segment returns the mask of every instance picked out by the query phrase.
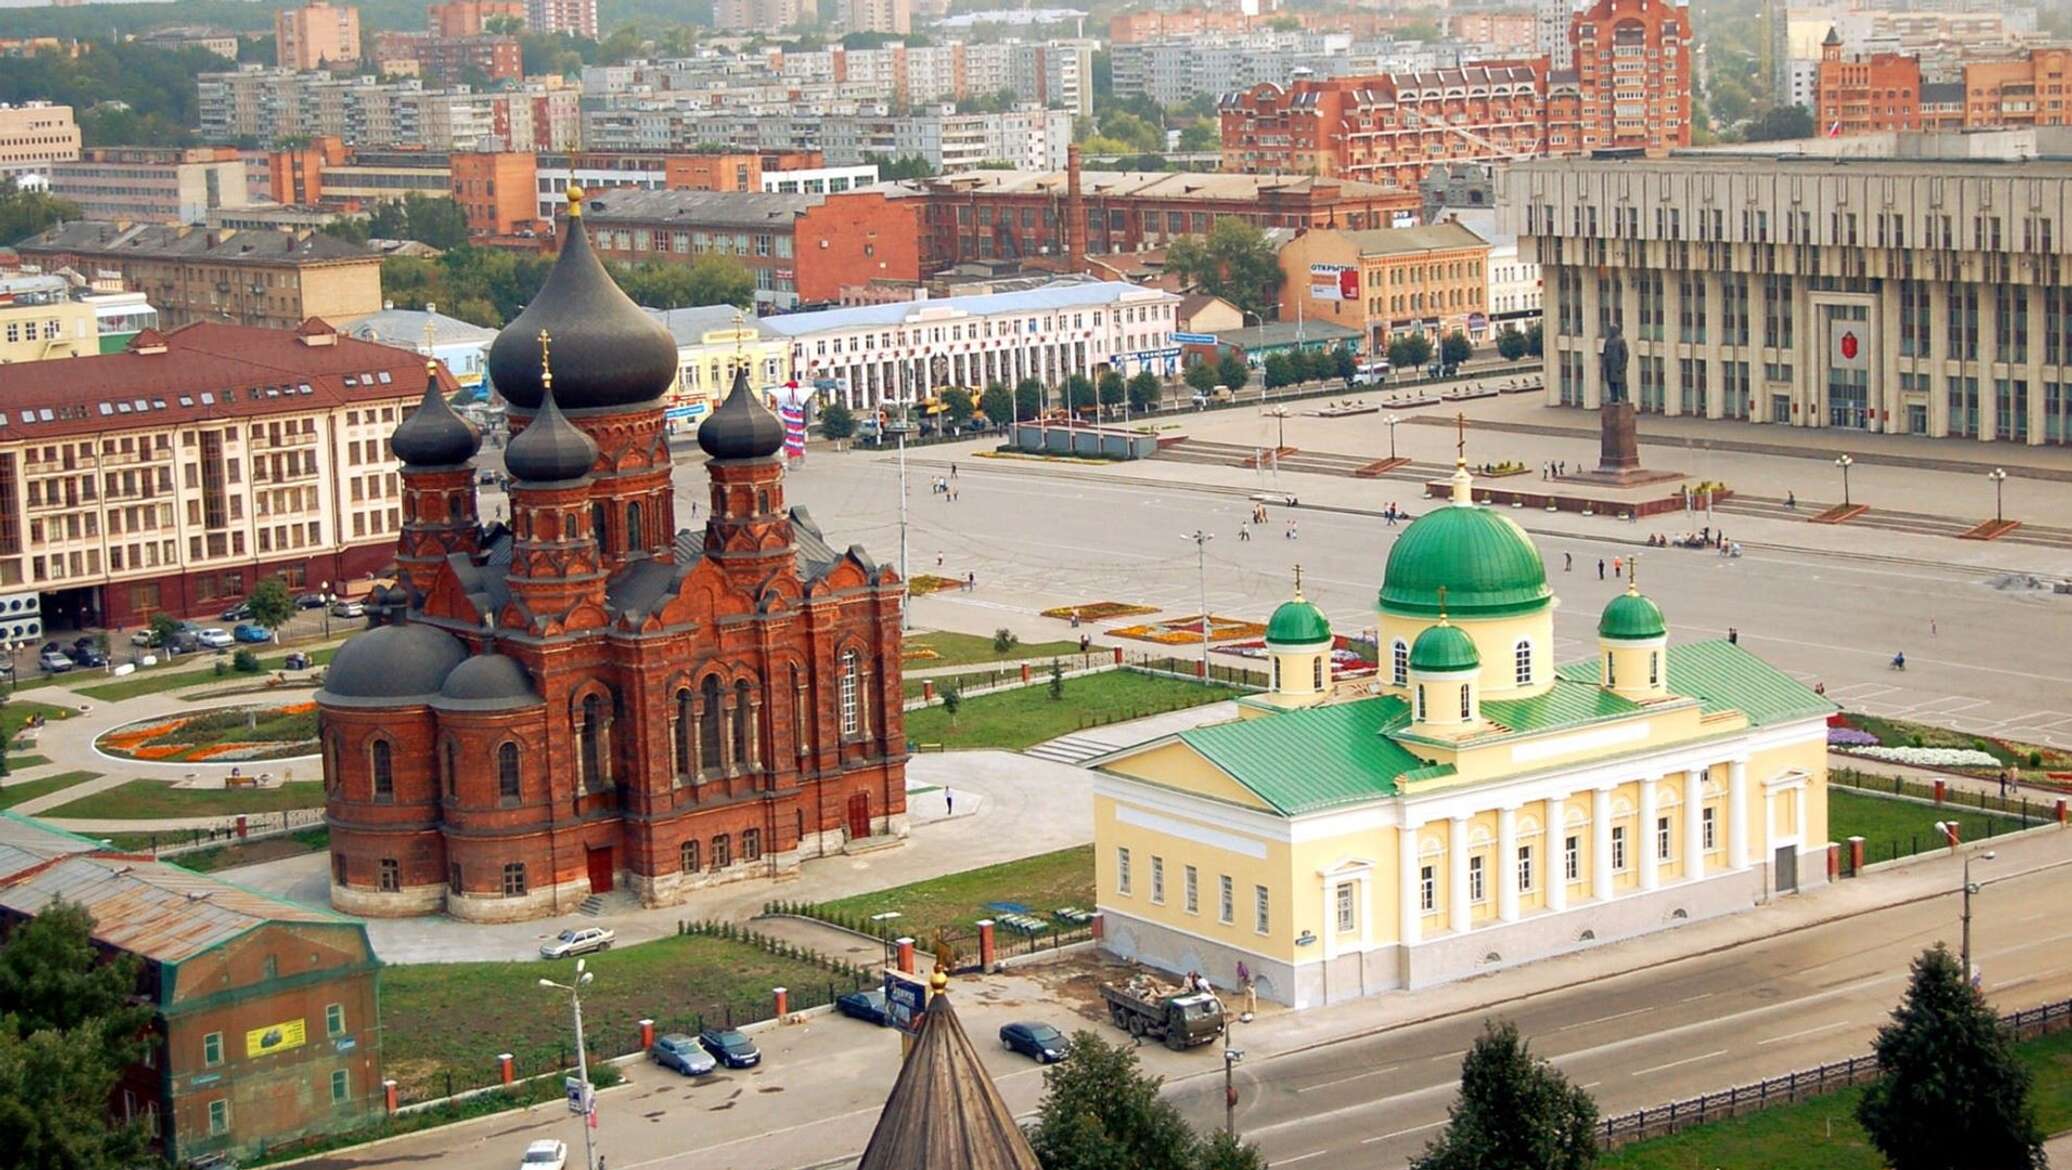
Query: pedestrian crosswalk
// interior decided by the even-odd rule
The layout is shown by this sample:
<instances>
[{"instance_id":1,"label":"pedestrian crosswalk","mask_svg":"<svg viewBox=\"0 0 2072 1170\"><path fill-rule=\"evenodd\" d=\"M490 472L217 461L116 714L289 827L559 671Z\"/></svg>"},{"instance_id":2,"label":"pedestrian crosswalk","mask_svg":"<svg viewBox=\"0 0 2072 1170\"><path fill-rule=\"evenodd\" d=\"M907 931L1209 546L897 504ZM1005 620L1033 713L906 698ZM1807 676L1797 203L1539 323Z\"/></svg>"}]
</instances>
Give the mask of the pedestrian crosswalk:
<instances>
[{"instance_id":1,"label":"pedestrian crosswalk","mask_svg":"<svg viewBox=\"0 0 2072 1170\"><path fill-rule=\"evenodd\" d=\"M1114 750L1118 745L1084 734L1075 733L1044 742L1025 749L1025 754L1045 760L1079 767L1090 760Z\"/></svg>"}]
</instances>

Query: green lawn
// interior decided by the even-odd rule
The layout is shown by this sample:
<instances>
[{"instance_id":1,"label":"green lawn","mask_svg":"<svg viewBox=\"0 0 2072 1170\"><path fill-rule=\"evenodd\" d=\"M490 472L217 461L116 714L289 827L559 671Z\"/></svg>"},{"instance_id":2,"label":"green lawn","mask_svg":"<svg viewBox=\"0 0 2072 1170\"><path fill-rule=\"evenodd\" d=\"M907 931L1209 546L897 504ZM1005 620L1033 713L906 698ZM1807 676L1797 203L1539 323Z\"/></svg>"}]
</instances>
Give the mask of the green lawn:
<instances>
[{"instance_id":1,"label":"green lawn","mask_svg":"<svg viewBox=\"0 0 2072 1170\"><path fill-rule=\"evenodd\" d=\"M10 808L22 803L60 790L83 781L97 778L101 774L89 771L72 771L7 786L0 788L0 809Z\"/></svg>"},{"instance_id":2,"label":"green lawn","mask_svg":"<svg viewBox=\"0 0 2072 1170\"><path fill-rule=\"evenodd\" d=\"M165 860L197 872L209 872L285 858L328 849L328 827L317 827L286 834L238 843L228 843L174 856ZM143 847L148 848L148 839Z\"/></svg>"},{"instance_id":3,"label":"green lawn","mask_svg":"<svg viewBox=\"0 0 2072 1170\"><path fill-rule=\"evenodd\" d=\"M976 697L963 703L954 724L940 706L908 713L905 726L907 738L916 743L939 744L948 749L999 748L1017 750L1093 725L1185 708L1235 697L1239 692L1226 687L1118 670L1065 681L1063 699L1050 699L1047 682L1018 690Z\"/></svg>"},{"instance_id":4,"label":"green lawn","mask_svg":"<svg viewBox=\"0 0 2072 1170\"><path fill-rule=\"evenodd\" d=\"M512 1052L521 1077L556 1067L572 1034L567 994L536 986L542 976L567 981L574 962L520 961L386 966L381 975L381 1009L386 1021L408 1023L383 1030L383 1072L401 1082L404 1101L442 1095L446 1071L453 1072L456 1089L482 1084L493 1077L497 1053ZM701 1016L708 1022L723 1022L730 1004L740 1020L768 1015L772 987L787 986L794 1008L825 1002L830 980L840 995L855 985L813 963L778 957L746 943L703 936L675 936L586 957L595 979L583 992L584 1026L591 1045L599 1055L617 1055L637 1048L639 1018L656 1019L658 1032L693 1032Z\"/></svg>"},{"instance_id":5,"label":"green lawn","mask_svg":"<svg viewBox=\"0 0 2072 1170\"><path fill-rule=\"evenodd\" d=\"M1961 824L1963 841L1986 837L1989 823L1996 834L2020 829L2019 819L1948 807L1939 809L1912 801L1878 796L1831 784L1828 790L1829 839L1845 843L1850 836L1864 836L1867 864L1946 847L1944 841L1934 828L1935 821L1955 819Z\"/></svg>"},{"instance_id":6,"label":"green lawn","mask_svg":"<svg viewBox=\"0 0 2072 1170\"><path fill-rule=\"evenodd\" d=\"M938 696L951 686L961 690L1019 681L1021 672L1017 665L1003 668L962 672L928 678ZM904 679L905 698L919 698L923 692L922 678L908 677ZM1066 671L1082 668L1088 660L1075 652L1057 659ZM1051 660L1030 663L1032 681L1047 680ZM1094 662L1104 664L1111 659L1106 655L1097 653L1090 656Z\"/></svg>"},{"instance_id":7,"label":"green lawn","mask_svg":"<svg viewBox=\"0 0 2072 1170\"><path fill-rule=\"evenodd\" d=\"M1599 1158L1598 1170L1883 1170L1886 1164L1855 1120L1854 1110L1863 1090L1857 1088L1623 1147ZM2043 1130L2054 1133L2072 1126L2072 1032L2061 1032L2021 1043L2017 1050L2034 1075L2032 1095Z\"/></svg>"},{"instance_id":8,"label":"green lawn","mask_svg":"<svg viewBox=\"0 0 2072 1170\"><path fill-rule=\"evenodd\" d=\"M73 718L77 712L69 708L34 701L13 700L0 707L0 738L11 746L32 716L42 715L48 723Z\"/></svg>"},{"instance_id":9,"label":"green lawn","mask_svg":"<svg viewBox=\"0 0 2072 1170\"><path fill-rule=\"evenodd\" d=\"M968 939L976 936L971 924L982 918L997 917L998 912L987 909L987 903L1003 901L1023 904L1036 916L1048 918L1053 910L1071 905L1091 911L1095 897L1093 847L1085 845L820 904L818 909L851 923L867 923L870 915L895 910L902 916L893 922L898 933L926 941L945 928L952 928L953 934Z\"/></svg>"},{"instance_id":10,"label":"green lawn","mask_svg":"<svg viewBox=\"0 0 2072 1170\"><path fill-rule=\"evenodd\" d=\"M15 756L7 756L7 766L10 773L16 772L24 769L46 765L50 762L48 758L38 754L26 754Z\"/></svg>"},{"instance_id":11,"label":"green lawn","mask_svg":"<svg viewBox=\"0 0 2072 1170\"><path fill-rule=\"evenodd\" d=\"M1016 661L1078 654L1077 640L1018 643L1006 652L996 651L992 637L937 631L911 634L905 640L906 649L924 646L937 652L935 657L907 657L904 661L907 669L923 669L1002 661Z\"/></svg>"},{"instance_id":12,"label":"green lawn","mask_svg":"<svg viewBox=\"0 0 2072 1170\"><path fill-rule=\"evenodd\" d=\"M241 674L231 668L232 654L226 651L220 658L201 654L202 664L197 668L192 664L197 655L186 655L177 663L140 669L136 674L97 685L78 688L78 693L105 701L116 701L137 696L244 678L257 678L259 674L284 669L286 651L260 657L260 672ZM320 666L329 663L336 649L327 647L308 652L313 662ZM219 675L213 667L216 662L223 663L224 673Z\"/></svg>"},{"instance_id":13,"label":"green lawn","mask_svg":"<svg viewBox=\"0 0 2072 1170\"><path fill-rule=\"evenodd\" d=\"M139 819L226 815L322 807L324 801L322 781L295 781L270 789L177 789L167 782L135 780L47 811L43 815L54 818L103 819Z\"/></svg>"}]
</instances>

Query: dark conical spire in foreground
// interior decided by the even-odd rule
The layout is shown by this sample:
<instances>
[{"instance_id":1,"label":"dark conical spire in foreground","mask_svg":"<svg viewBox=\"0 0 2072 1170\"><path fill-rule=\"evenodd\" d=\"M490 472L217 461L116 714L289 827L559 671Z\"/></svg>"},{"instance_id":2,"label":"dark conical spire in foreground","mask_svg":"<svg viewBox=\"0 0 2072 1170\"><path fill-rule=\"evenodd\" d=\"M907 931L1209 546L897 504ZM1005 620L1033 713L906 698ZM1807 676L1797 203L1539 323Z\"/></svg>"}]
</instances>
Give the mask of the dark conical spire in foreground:
<instances>
[{"instance_id":1,"label":"dark conical spire in foreground","mask_svg":"<svg viewBox=\"0 0 2072 1170\"><path fill-rule=\"evenodd\" d=\"M699 426L698 444L709 456L719 459L767 458L782 448L785 436L784 426L761 402L749 384L746 367L737 368L730 393L713 414Z\"/></svg>"},{"instance_id":2,"label":"dark conical spire in foreground","mask_svg":"<svg viewBox=\"0 0 2072 1170\"><path fill-rule=\"evenodd\" d=\"M665 392L677 373L677 347L669 332L621 291L593 250L582 221L583 191L573 185L568 192L570 208L566 240L538 295L498 334L489 351L488 369L496 391L512 404L528 410L540 408L546 392L531 342L543 329L552 333L564 373L557 394L564 410L634 406L654 402Z\"/></svg>"},{"instance_id":3,"label":"dark conical spire in foreground","mask_svg":"<svg viewBox=\"0 0 2072 1170\"><path fill-rule=\"evenodd\" d=\"M903 1064L857 1170L1040 1170L1039 1162L1017 1122L982 1065L944 989L948 980L939 972L930 980L934 989L919 1032Z\"/></svg>"},{"instance_id":4,"label":"dark conical spire in foreground","mask_svg":"<svg viewBox=\"0 0 2072 1170\"><path fill-rule=\"evenodd\" d=\"M475 455L480 445L480 434L451 408L440 388L436 361L427 361L427 388L418 408L396 428L391 437L391 445L397 457L406 465L414 467L447 467L465 463Z\"/></svg>"}]
</instances>

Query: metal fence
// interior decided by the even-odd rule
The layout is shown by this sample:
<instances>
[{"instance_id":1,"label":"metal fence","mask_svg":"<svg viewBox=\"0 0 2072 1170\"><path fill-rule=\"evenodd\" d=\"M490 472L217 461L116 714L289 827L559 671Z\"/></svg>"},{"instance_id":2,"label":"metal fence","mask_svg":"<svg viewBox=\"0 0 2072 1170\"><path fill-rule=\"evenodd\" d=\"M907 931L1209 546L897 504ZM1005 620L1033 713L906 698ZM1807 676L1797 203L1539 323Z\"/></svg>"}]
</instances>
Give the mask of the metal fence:
<instances>
[{"instance_id":1,"label":"metal fence","mask_svg":"<svg viewBox=\"0 0 2072 1170\"><path fill-rule=\"evenodd\" d=\"M1716 1092L1601 1119L1598 1136L1601 1148L1608 1149L1641 1140L1672 1134L1688 1128L1796 1102L1875 1079L1879 1073L1875 1056L1865 1054ZM2022 1040L2072 1026L2072 999L2002 1015L2002 1022Z\"/></svg>"},{"instance_id":2,"label":"metal fence","mask_svg":"<svg viewBox=\"0 0 2072 1170\"><path fill-rule=\"evenodd\" d=\"M1830 769L1830 784L1875 796L1888 796L1919 801L1955 812L1977 813L1983 822L1985 839L2054 822L2056 801L2036 802L2020 796L2001 797L1981 791L1945 788L1944 799L1936 806L1933 786L1905 778L1864 773L1851 769ZM1923 830L1905 837L1865 839L1863 863L1865 867L1944 848L1948 842L1934 831L1929 820L1935 809L1923 806ZM1841 875L1852 878L1858 871L1846 842L1839 855Z\"/></svg>"},{"instance_id":3,"label":"metal fence","mask_svg":"<svg viewBox=\"0 0 2072 1170\"><path fill-rule=\"evenodd\" d=\"M2019 817L2027 825L2053 819L2057 794L2033 799L2016 791L2007 796L1947 785L1940 803L1983 812ZM1870 792L1887 793L1933 802L1936 798L1933 784L1905 777L1873 773L1851 768L1831 768L1829 774L1830 783Z\"/></svg>"},{"instance_id":4,"label":"metal fence","mask_svg":"<svg viewBox=\"0 0 2072 1170\"><path fill-rule=\"evenodd\" d=\"M1197 644L1192 655L1162 654L1124 650L1124 666L1146 672L1196 679L1201 678L1201 660ZM1209 681L1237 687L1264 690L1270 687L1269 671L1242 666L1221 664L1211 661L1208 670Z\"/></svg>"},{"instance_id":5,"label":"metal fence","mask_svg":"<svg viewBox=\"0 0 2072 1170\"><path fill-rule=\"evenodd\" d=\"M248 814L245 818L245 831L241 836L236 829L236 817L225 817L216 827L146 831L135 835L147 838L144 848L135 851L148 853L156 857L171 857L216 847L252 842L325 826L325 809L320 807Z\"/></svg>"}]
</instances>

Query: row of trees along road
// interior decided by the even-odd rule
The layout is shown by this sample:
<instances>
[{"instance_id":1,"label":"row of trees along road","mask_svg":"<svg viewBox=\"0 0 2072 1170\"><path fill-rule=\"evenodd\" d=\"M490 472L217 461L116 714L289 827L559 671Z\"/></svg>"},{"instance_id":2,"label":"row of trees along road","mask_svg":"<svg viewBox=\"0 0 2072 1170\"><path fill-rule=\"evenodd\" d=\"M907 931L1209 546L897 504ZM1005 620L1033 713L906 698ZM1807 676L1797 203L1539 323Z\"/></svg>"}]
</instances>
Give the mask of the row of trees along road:
<instances>
[{"instance_id":1,"label":"row of trees along road","mask_svg":"<svg viewBox=\"0 0 2072 1170\"><path fill-rule=\"evenodd\" d=\"M1879 1076L1863 1090L1855 1118L1891 1170L2044 1170L2043 1136L2031 1097L2031 1075L2015 1053L2014 1036L1940 943L1915 960L1907 993L1873 1043ZM1592 1099L1546 1061L1534 1057L1513 1023L1491 1022L1463 1060L1460 1094L1445 1129L1412 1164L1412 1170L1588 1170L1598 1158L1598 1112Z\"/></svg>"}]
</instances>

